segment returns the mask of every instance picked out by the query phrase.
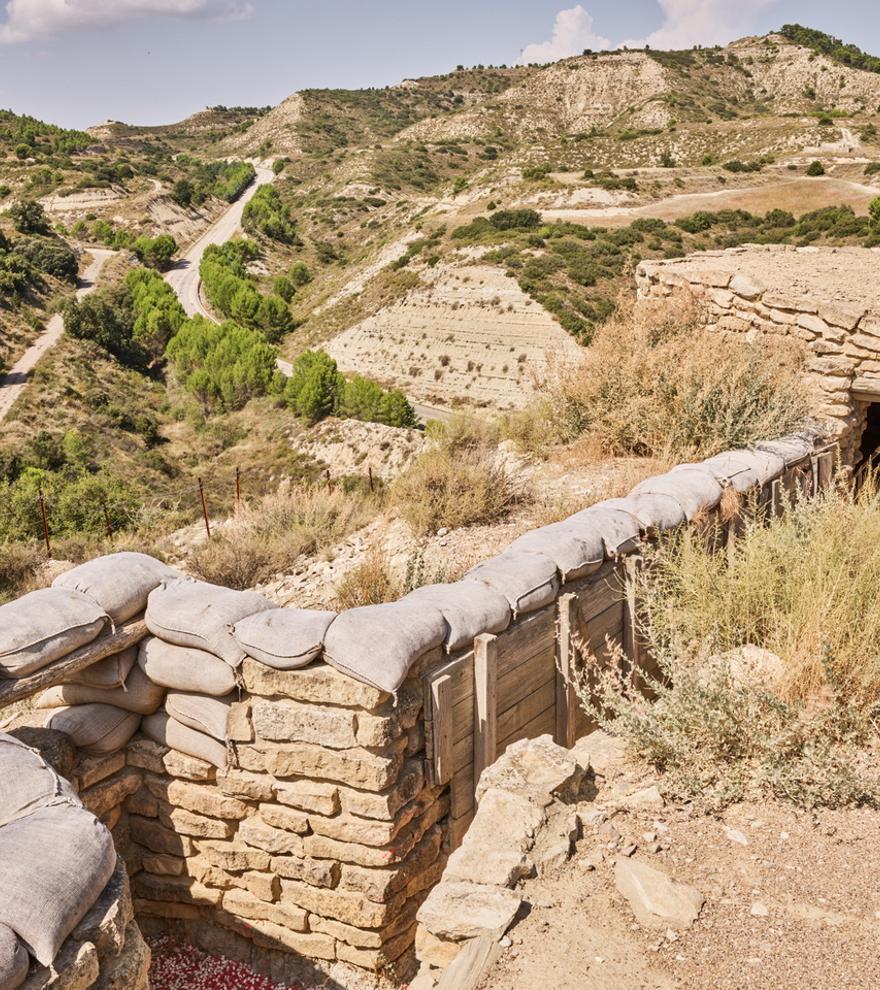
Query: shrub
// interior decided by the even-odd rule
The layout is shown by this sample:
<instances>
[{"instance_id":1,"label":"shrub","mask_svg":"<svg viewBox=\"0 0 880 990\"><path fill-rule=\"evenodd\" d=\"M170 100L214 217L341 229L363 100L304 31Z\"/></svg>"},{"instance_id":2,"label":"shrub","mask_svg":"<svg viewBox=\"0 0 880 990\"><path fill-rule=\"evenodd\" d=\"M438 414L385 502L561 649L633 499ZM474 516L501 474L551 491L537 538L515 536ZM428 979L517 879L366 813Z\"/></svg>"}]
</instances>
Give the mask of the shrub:
<instances>
[{"instance_id":1,"label":"shrub","mask_svg":"<svg viewBox=\"0 0 880 990\"><path fill-rule=\"evenodd\" d=\"M314 554L331 546L368 521L374 511L372 503L360 493L348 493L339 487L329 494L325 488L300 486L287 493L268 496L252 506L247 506L208 542L195 551L189 563L195 574L207 581L239 589L249 588L281 571L288 570L302 554Z\"/></svg>"},{"instance_id":2,"label":"shrub","mask_svg":"<svg viewBox=\"0 0 880 990\"><path fill-rule=\"evenodd\" d=\"M49 225L43 208L40 203L30 200L21 200L12 205L8 210L8 214L17 232L24 234L49 234Z\"/></svg>"},{"instance_id":3,"label":"shrub","mask_svg":"<svg viewBox=\"0 0 880 990\"><path fill-rule=\"evenodd\" d=\"M417 533L436 532L440 527L455 528L469 525L493 523L504 517L525 495L498 460L496 452L490 448L482 446L457 449L450 444L439 443L422 453L407 471L397 478L390 489L390 498L402 516Z\"/></svg>"},{"instance_id":4,"label":"shrub","mask_svg":"<svg viewBox=\"0 0 880 990\"><path fill-rule=\"evenodd\" d=\"M825 176L826 171L821 161L815 160L808 165L805 175L812 177Z\"/></svg>"},{"instance_id":5,"label":"shrub","mask_svg":"<svg viewBox=\"0 0 880 990\"><path fill-rule=\"evenodd\" d=\"M537 211L529 209L517 209L513 210L496 210L489 219L489 223L497 230L530 229L538 227L541 222L541 215Z\"/></svg>"},{"instance_id":6,"label":"shrub","mask_svg":"<svg viewBox=\"0 0 880 990\"><path fill-rule=\"evenodd\" d=\"M15 251L38 270L57 278L72 282L76 282L78 267L76 256L68 244L59 238L43 237L29 237L16 241Z\"/></svg>"},{"instance_id":7,"label":"shrub","mask_svg":"<svg viewBox=\"0 0 880 990\"><path fill-rule=\"evenodd\" d=\"M880 172L880 161L876 161L868 163L865 167L864 174L867 176L875 174Z\"/></svg>"},{"instance_id":8,"label":"shrub","mask_svg":"<svg viewBox=\"0 0 880 990\"><path fill-rule=\"evenodd\" d=\"M800 381L800 353L783 345L732 341L699 328L699 313L685 300L671 313L667 307L659 313L621 298L616 315L598 329L584 361L576 367L559 370L546 387L546 409L561 439L570 441L583 435L608 454L684 459L702 457L789 432L801 425L808 411Z\"/></svg>"},{"instance_id":9,"label":"shrub","mask_svg":"<svg viewBox=\"0 0 880 990\"><path fill-rule=\"evenodd\" d=\"M153 238L145 236L138 237L133 244L134 252L143 265L159 270L165 270L170 264L178 247L176 240L169 234L161 234Z\"/></svg>"},{"instance_id":10,"label":"shrub","mask_svg":"<svg viewBox=\"0 0 880 990\"><path fill-rule=\"evenodd\" d=\"M869 220L871 225L875 230L880 229L880 197L873 199L869 205Z\"/></svg>"},{"instance_id":11,"label":"shrub","mask_svg":"<svg viewBox=\"0 0 880 990\"><path fill-rule=\"evenodd\" d=\"M863 607L880 589L880 569L868 548L880 537L880 504L874 478L855 496L842 487L814 501L802 500L789 504L778 519L747 515L736 538L718 551L723 542L691 530L661 540L649 553L633 589L640 604L640 624L650 652L659 665L659 677L645 678L656 699L653 703L633 695L616 676L599 675L598 707L603 721L625 737L635 751L666 773L666 790L710 806L774 795L805 806L879 802L880 792L876 775L865 772L865 754L857 746L873 737L872 721L880 692L880 618ZM728 652L749 644L770 651L782 660L781 676L769 681L738 673Z\"/></svg>"}]
</instances>

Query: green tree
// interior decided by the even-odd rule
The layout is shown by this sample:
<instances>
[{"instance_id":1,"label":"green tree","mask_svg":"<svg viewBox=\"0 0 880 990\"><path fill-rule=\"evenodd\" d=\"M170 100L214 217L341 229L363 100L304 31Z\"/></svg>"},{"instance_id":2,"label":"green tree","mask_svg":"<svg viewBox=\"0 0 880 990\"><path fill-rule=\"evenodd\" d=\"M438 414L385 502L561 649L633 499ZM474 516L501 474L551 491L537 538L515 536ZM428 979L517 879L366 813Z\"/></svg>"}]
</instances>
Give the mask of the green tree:
<instances>
[{"instance_id":1,"label":"green tree","mask_svg":"<svg viewBox=\"0 0 880 990\"><path fill-rule=\"evenodd\" d=\"M869 208L869 220L873 229L880 230L880 196L871 201Z\"/></svg>"},{"instance_id":2,"label":"green tree","mask_svg":"<svg viewBox=\"0 0 880 990\"><path fill-rule=\"evenodd\" d=\"M279 295L272 294L261 298L258 313L258 323L270 341L277 341L293 328L293 319L288 306L284 299Z\"/></svg>"},{"instance_id":3,"label":"green tree","mask_svg":"<svg viewBox=\"0 0 880 990\"><path fill-rule=\"evenodd\" d=\"M293 263L289 271L289 277L294 286L298 287L302 287L312 281L312 276L307 266L301 260Z\"/></svg>"},{"instance_id":4,"label":"green tree","mask_svg":"<svg viewBox=\"0 0 880 990\"><path fill-rule=\"evenodd\" d=\"M291 376L286 384L284 394L286 401L298 414L311 422L315 422L333 413L336 407L341 384L341 378L335 361L323 350L304 352L294 362Z\"/></svg>"},{"instance_id":5,"label":"green tree","mask_svg":"<svg viewBox=\"0 0 880 990\"><path fill-rule=\"evenodd\" d=\"M825 176L826 171L821 161L817 160L813 160L806 169L806 175L812 177Z\"/></svg>"},{"instance_id":6,"label":"green tree","mask_svg":"<svg viewBox=\"0 0 880 990\"><path fill-rule=\"evenodd\" d=\"M44 209L40 203L32 200L20 200L8 209L8 213L15 229L20 233L27 234L42 234L50 232Z\"/></svg>"},{"instance_id":7,"label":"green tree","mask_svg":"<svg viewBox=\"0 0 880 990\"><path fill-rule=\"evenodd\" d=\"M140 261L147 266L161 270L165 270L170 264L178 248L176 240L169 234L161 234L153 238L143 236L136 239L133 246L134 251Z\"/></svg>"},{"instance_id":8,"label":"green tree","mask_svg":"<svg viewBox=\"0 0 880 990\"><path fill-rule=\"evenodd\" d=\"M264 185L259 188L245 207L242 216L242 228L253 235L261 234L282 243L293 243L295 239L295 226L288 207L282 201L274 186Z\"/></svg>"}]
</instances>

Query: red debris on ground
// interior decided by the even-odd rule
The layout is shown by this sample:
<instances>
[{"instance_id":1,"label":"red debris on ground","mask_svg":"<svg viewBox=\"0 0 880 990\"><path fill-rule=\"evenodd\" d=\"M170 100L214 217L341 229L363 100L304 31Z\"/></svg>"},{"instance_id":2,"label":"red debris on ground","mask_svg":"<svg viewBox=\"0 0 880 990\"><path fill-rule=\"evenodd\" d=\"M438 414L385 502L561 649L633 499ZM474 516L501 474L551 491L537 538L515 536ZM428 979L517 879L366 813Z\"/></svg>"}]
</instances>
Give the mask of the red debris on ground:
<instances>
[{"instance_id":1,"label":"red debris on ground","mask_svg":"<svg viewBox=\"0 0 880 990\"><path fill-rule=\"evenodd\" d=\"M151 990L307 990L300 984L277 984L266 977L255 973L242 963L205 953L190 945L177 942L166 935L149 941L152 952L152 959L149 975Z\"/></svg>"}]
</instances>

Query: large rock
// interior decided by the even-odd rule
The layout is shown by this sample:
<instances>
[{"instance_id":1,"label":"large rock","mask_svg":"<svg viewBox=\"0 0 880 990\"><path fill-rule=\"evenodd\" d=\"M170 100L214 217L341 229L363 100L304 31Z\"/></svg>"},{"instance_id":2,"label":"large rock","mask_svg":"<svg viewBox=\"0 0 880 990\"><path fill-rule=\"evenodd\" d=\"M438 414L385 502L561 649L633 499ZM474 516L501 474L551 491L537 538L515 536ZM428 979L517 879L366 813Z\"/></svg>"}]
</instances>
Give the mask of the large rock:
<instances>
[{"instance_id":1,"label":"large rock","mask_svg":"<svg viewBox=\"0 0 880 990\"><path fill-rule=\"evenodd\" d=\"M625 760L625 746L623 740L608 733L601 729L597 729L577 741L571 752L583 765L588 766L597 774L604 777L613 776L622 771Z\"/></svg>"},{"instance_id":2,"label":"large rock","mask_svg":"<svg viewBox=\"0 0 880 990\"><path fill-rule=\"evenodd\" d=\"M445 880L433 889L419 910L417 917L419 922L432 934L439 938L459 941L487 934L500 938L513 921L522 903L522 896L514 891L490 885L470 883L466 881Z\"/></svg>"},{"instance_id":3,"label":"large rock","mask_svg":"<svg viewBox=\"0 0 880 990\"><path fill-rule=\"evenodd\" d=\"M704 902L704 896L694 887L674 881L665 873L635 859L621 858L616 861L614 873L617 889L627 900L638 922L646 927L661 929L685 929L690 927L699 915Z\"/></svg>"},{"instance_id":4,"label":"large rock","mask_svg":"<svg viewBox=\"0 0 880 990\"><path fill-rule=\"evenodd\" d=\"M522 794L545 806L555 797L564 800L577 800L587 771L574 752L556 745L548 734L532 739L525 739L510 745L499 759L482 773L476 792L478 802L490 788Z\"/></svg>"}]
</instances>

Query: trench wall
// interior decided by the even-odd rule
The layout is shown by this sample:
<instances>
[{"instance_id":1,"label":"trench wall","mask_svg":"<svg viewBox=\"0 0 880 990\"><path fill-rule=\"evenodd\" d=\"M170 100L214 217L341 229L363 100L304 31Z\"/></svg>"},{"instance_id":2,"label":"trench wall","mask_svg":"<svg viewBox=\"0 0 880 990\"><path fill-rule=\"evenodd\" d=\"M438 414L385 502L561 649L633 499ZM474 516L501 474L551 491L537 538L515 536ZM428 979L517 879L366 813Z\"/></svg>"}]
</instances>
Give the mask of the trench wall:
<instances>
[{"instance_id":1,"label":"trench wall","mask_svg":"<svg viewBox=\"0 0 880 990\"><path fill-rule=\"evenodd\" d=\"M247 656L241 667L237 698L228 709L225 765L217 766L138 734L112 752L79 756L69 772L85 805L110 828L131 879L135 915L146 932L174 930L200 944L238 957L279 979L321 980L328 967L340 962L376 972L411 957L418 911L474 816L479 775L514 742L547 734L566 747L591 728L577 702L571 676L576 649L587 645L600 655L618 644L635 664L643 661L623 580L638 552L637 539L614 545L605 536L606 559L572 582L558 577L537 608L523 608L500 634L481 633L453 654L439 646L414 657L395 697L339 671L320 659L298 670L277 670ZM713 518L725 487L753 494L771 512L781 505L786 492L812 493L831 482L836 453L813 436L768 443L763 450L734 453L642 484L640 495L604 504L643 537L664 528ZM137 617L111 635L131 646L148 634ZM670 495L696 472L707 497ZM62 680L65 658L37 676L41 688ZM37 711L16 724L41 722L46 713ZM649 516L659 506L663 518Z\"/></svg>"}]
</instances>

